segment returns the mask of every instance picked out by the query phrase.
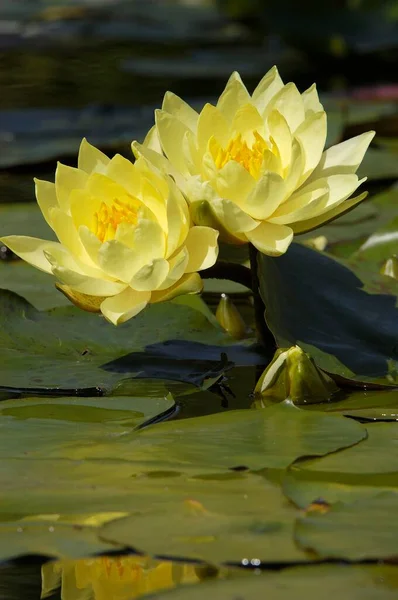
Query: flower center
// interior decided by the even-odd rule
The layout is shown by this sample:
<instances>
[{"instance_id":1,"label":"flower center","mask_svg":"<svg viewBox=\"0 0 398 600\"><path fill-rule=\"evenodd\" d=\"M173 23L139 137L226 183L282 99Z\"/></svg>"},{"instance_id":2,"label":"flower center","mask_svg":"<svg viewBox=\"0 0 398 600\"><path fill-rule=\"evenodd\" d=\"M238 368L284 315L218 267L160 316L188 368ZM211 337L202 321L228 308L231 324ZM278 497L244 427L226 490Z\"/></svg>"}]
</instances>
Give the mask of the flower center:
<instances>
[{"instance_id":1,"label":"flower center","mask_svg":"<svg viewBox=\"0 0 398 600\"><path fill-rule=\"evenodd\" d=\"M118 225L122 223L137 224L139 202L136 200L137 206L134 206L130 203L124 202L117 198L115 198L112 205L110 206L103 202L102 203L99 210L95 213L95 223L94 232L98 239L103 242L114 239Z\"/></svg>"},{"instance_id":2,"label":"flower center","mask_svg":"<svg viewBox=\"0 0 398 600\"><path fill-rule=\"evenodd\" d=\"M267 143L257 131L252 131L255 139L250 147L246 141L242 139L242 135L238 134L235 138L231 139L225 149L219 146L213 156L217 168L220 169L231 160L238 162L256 179L260 177L260 172L264 159L264 152L269 149Z\"/></svg>"}]
</instances>

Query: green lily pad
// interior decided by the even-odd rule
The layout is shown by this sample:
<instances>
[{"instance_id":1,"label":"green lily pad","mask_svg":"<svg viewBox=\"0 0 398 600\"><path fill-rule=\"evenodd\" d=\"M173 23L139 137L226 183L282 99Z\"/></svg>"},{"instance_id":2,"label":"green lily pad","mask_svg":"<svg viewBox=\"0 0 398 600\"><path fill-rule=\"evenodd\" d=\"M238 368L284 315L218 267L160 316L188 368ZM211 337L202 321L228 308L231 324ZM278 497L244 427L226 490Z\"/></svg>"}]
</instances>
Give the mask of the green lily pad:
<instances>
[{"instance_id":1,"label":"green lily pad","mask_svg":"<svg viewBox=\"0 0 398 600\"><path fill-rule=\"evenodd\" d=\"M54 558L70 558L74 559L101 552L110 552L121 549L117 545L108 543L99 539L96 528L70 524L56 524L51 521L30 522L26 521L10 521L0 523L0 561L26 555L34 554Z\"/></svg>"},{"instance_id":2,"label":"green lily pad","mask_svg":"<svg viewBox=\"0 0 398 600\"><path fill-rule=\"evenodd\" d=\"M367 269L371 268L378 272L387 259L397 253L398 245L398 216L383 227L371 235L353 255L349 260L355 264L362 265Z\"/></svg>"},{"instance_id":3,"label":"green lily pad","mask_svg":"<svg viewBox=\"0 0 398 600\"><path fill-rule=\"evenodd\" d=\"M367 439L354 446L319 459L301 460L290 468L283 480L283 489L288 498L300 507L304 508L320 498L330 504L340 501L351 502L355 500L377 495L382 491L398 491L398 471L395 458L398 446L398 431L396 423L374 423L367 427L368 435Z\"/></svg>"},{"instance_id":4,"label":"green lily pad","mask_svg":"<svg viewBox=\"0 0 398 600\"><path fill-rule=\"evenodd\" d=\"M382 386L393 386L398 384L396 369L398 361L398 313L397 302L398 282L389 277L372 275L370 283L373 287L377 281L385 293L370 293L365 289L367 274L362 271L354 271L349 264L298 244L293 244L285 255L275 258L259 255L259 272L261 292L266 309L265 317L279 347L300 346L313 357L318 366L333 376L356 383L376 383Z\"/></svg>"},{"instance_id":5,"label":"green lily pad","mask_svg":"<svg viewBox=\"0 0 398 600\"><path fill-rule=\"evenodd\" d=\"M302 548L313 551L321 558L338 558L351 560L380 559L396 558L398 551L398 527L394 518L398 507L398 494L386 492L377 496L359 500L351 504L337 503L331 507L326 513L311 511L296 521L295 538Z\"/></svg>"},{"instance_id":6,"label":"green lily pad","mask_svg":"<svg viewBox=\"0 0 398 600\"><path fill-rule=\"evenodd\" d=\"M0 290L0 349L2 356L0 371L0 387L37 391L61 389L62 395L76 395L81 390L87 389L86 395L96 395L96 388L107 392L127 376L99 368L105 364L132 351L143 352L146 346L172 339L215 344L227 348L233 340L196 308L171 302L152 305L135 318L116 328L112 326L99 316L81 311L71 306L46 312L38 311L22 298L8 291ZM135 374L130 371L129 376L145 377L145 367L137 360ZM162 372L161 378L172 379L176 368L169 364L169 378ZM138 394L130 391L130 395Z\"/></svg>"},{"instance_id":7,"label":"green lily pad","mask_svg":"<svg viewBox=\"0 0 398 600\"><path fill-rule=\"evenodd\" d=\"M349 394L342 400L304 405L303 407L309 410L322 410L328 413L341 414L348 416L369 420L398 421L398 389L392 390L378 390L354 391Z\"/></svg>"},{"instance_id":8,"label":"green lily pad","mask_svg":"<svg viewBox=\"0 0 398 600\"><path fill-rule=\"evenodd\" d=\"M218 600L260 600L264 598L275 600L309 599L318 598L321 593L322 600L333 600L337 597L341 600L395 600L398 592L398 569L394 566L353 566L321 565L317 566L310 565L284 569L276 573L254 573L244 577L232 577L225 580L216 580L204 582L199 585L183 585L166 592L157 592L148 596L148 600L201 600L206 597Z\"/></svg>"},{"instance_id":9,"label":"green lily pad","mask_svg":"<svg viewBox=\"0 0 398 600\"><path fill-rule=\"evenodd\" d=\"M89 432L85 431L84 426L81 430L72 424L78 423L101 424L105 426L104 431L109 427L115 426L117 430L120 426L123 431L136 429L148 421L166 416L174 410L175 404L170 394L165 397L121 397L123 396L100 398L96 397L92 398L61 397L52 398L32 397L21 400L5 400L0 403L0 424L2 417L12 417L12 420L24 421L32 419L33 423L43 423L52 420L55 434L60 422L67 422L72 430L76 431L77 436L81 435L83 439L87 438Z\"/></svg>"},{"instance_id":10,"label":"green lily pad","mask_svg":"<svg viewBox=\"0 0 398 600\"><path fill-rule=\"evenodd\" d=\"M304 553L296 548L293 542L293 528L297 513L285 500L279 488L257 475L247 475L236 473L225 479L218 475L199 478L181 483L177 480L163 481L147 506L134 504L134 511L129 516L106 523L98 533L102 540L132 548L153 556L182 557L210 562L214 564L229 562L248 564L252 561L281 562L304 561L309 560Z\"/></svg>"}]
</instances>

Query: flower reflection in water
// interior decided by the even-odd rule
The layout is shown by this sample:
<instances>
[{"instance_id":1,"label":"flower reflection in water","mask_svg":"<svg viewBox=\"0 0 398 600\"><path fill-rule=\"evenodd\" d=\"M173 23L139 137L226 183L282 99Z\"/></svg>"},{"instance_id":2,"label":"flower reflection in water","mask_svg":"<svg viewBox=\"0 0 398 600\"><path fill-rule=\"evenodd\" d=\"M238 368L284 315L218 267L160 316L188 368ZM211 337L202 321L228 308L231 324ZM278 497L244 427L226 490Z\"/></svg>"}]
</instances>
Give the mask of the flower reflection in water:
<instances>
[{"instance_id":1,"label":"flower reflection in water","mask_svg":"<svg viewBox=\"0 0 398 600\"><path fill-rule=\"evenodd\" d=\"M61 586L61 600L131 600L145 594L174 587L181 583L197 583L201 580L197 573L197 566L192 564L176 563L168 561L157 561L141 556L125 556L121 557L100 557L77 560L65 560L46 563L42 569L42 599L50 596L55 590Z\"/></svg>"}]
</instances>

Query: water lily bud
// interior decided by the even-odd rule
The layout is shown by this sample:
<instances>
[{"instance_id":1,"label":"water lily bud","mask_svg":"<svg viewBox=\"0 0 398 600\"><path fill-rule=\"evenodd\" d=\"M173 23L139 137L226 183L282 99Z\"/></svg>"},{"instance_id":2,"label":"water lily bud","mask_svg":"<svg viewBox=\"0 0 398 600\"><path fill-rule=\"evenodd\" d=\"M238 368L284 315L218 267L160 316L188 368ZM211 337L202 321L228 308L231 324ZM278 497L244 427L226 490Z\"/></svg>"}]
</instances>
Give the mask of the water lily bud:
<instances>
[{"instance_id":1,"label":"water lily bud","mask_svg":"<svg viewBox=\"0 0 398 600\"><path fill-rule=\"evenodd\" d=\"M264 371L256 385L255 392L258 402L266 398L273 400L284 400L288 398L297 404L301 404L325 401L329 399L338 389L333 380L316 366L311 357L297 345L287 349L278 349L272 361Z\"/></svg>"},{"instance_id":2,"label":"water lily bud","mask_svg":"<svg viewBox=\"0 0 398 600\"><path fill-rule=\"evenodd\" d=\"M357 177L356 172L374 135L372 130L324 150L327 128L327 115L319 99L315 84L301 93L293 82L284 84L276 67L272 67L264 76L251 95L237 71L232 74L216 104L206 103L199 113L183 100L171 92L165 94L161 109L155 111L155 123L142 144L133 141L133 150L136 156L144 156L153 164L171 175L189 203L191 218L195 224L215 228L219 231L221 241L238 245L250 243L266 255L277 256L285 254L295 235L310 231L334 219L352 208L366 197L366 193L351 197L365 180ZM334 50L338 53L344 51L342 39L334 39Z\"/></svg>"},{"instance_id":3,"label":"water lily bud","mask_svg":"<svg viewBox=\"0 0 398 600\"><path fill-rule=\"evenodd\" d=\"M247 328L245 323L237 308L228 296L223 293L216 311L216 318L223 329L236 339L241 339L245 337L247 332Z\"/></svg>"},{"instance_id":4,"label":"water lily bud","mask_svg":"<svg viewBox=\"0 0 398 600\"><path fill-rule=\"evenodd\" d=\"M380 271L381 274L387 276L391 277L398 280L398 258L395 254L394 256L390 258L385 262Z\"/></svg>"}]
</instances>

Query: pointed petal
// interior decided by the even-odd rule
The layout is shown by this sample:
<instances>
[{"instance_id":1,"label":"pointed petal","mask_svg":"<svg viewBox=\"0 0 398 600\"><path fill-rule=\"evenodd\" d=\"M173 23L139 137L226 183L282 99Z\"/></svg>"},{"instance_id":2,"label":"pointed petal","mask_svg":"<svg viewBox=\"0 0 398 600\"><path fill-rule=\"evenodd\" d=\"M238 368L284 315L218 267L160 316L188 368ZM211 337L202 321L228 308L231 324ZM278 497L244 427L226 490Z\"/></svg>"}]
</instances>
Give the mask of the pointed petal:
<instances>
[{"instance_id":1,"label":"pointed petal","mask_svg":"<svg viewBox=\"0 0 398 600\"><path fill-rule=\"evenodd\" d=\"M216 107L208 103L203 108L199 116L197 131L198 148L200 155L203 155L207 148L209 140L214 136L217 141L223 146L228 142L230 125L221 111Z\"/></svg>"},{"instance_id":2,"label":"pointed petal","mask_svg":"<svg viewBox=\"0 0 398 600\"><path fill-rule=\"evenodd\" d=\"M123 291L121 293L109 298L107 298L102 302L100 307L102 313L106 319L115 325L118 325L126 321L135 316L145 308L149 301L151 296L150 292L139 292L128 287Z\"/></svg>"},{"instance_id":3,"label":"pointed petal","mask_svg":"<svg viewBox=\"0 0 398 600\"><path fill-rule=\"evenodd\" d=\"M284 224L290 224L298 220L315 216L317 209L321 209L326 205L329 198L329 189L327 185L320 185L319 187L301 194L295 194L288 200L281 205L269 219L269 222L283 225Z\"/></svg>"},{"instance_id":4,"label":"pointed petal","mask_svg":"<svg viewBox=\"0 0 398 600\"><path fill-rule=\"evenodd\" d=\"M249 215L255 219L264 220L268 219L277 209L283 200L286 194L286 186L284 180L277 173L268 172L261 178L244 203L244 209Z\"/></svg>"},{"instance_id":5,"label":"pointed petal","mask_svg":"<svg viewBox=\"0 0 398 600\"><path fill-rule=\"evenodd\" d=\"M107 166L105 171L105 175L112 180L123 187L127 192L133 196L138 196L140 192L141 182L141 177L139 172L135 167L132 162L118 154L116 154L111 160Z\"/></svg>"},{"instance_id":6,"label":"pointed petal","mask_svg":"<svg viewBox=\"0 0 398 600\"><path fill-rule=\"evenodd\" d=\"M306 90L302 94L302 98L306 115L308 111L312 111L316 113L322 111L323 111L323 106L320 102L315 82Z\"/></svg>"},{"instance_id":7,"label":"pointed petal","mask_svg":"<svg viewBox=\"0 0 398 600\"><path fill-rule=\"evenodd\" d=\"M139 219L138 224L134 231L134 247L136 251L143 260L143 264L147 264L158 258L164 258L166 249L166 237L161 227L157 222L147 219Z\"/></svg>"},{"instance_id":8,"label":"pointed petal","mask_svg":"<svg viewBox=\"0 0 398 600\"><path fill-rule=\"evenodd\" d=\"M252 95L253 102L261 114L262 114L272 99L284 86L276 65L269 70L261 80L255 89Z\"/></svg>"},{"instance_id":9,"label":"pointed petal","mask_svg":"<svg viewBox=\"0 0 398 600\"><path fill-rule=\"evenodd\" d=\"M266 222L262 222L256 229L246 233L248 240L261 252L270 256L278 256L284 254L287 250L293 238L293 232L291 228L283 225L278 225Z\"/></svg>"},{"instance_id":10,"label":"pointed petal","mask_svg":"<svg viewBox=\"0 0 398 600\"><path fill-rule=\"evenodd\" d=\"M160 142L158 135L156 123L148 132L143 142L143 146L160 154L162 154L162 150ZM132 145L134 154L134 145L139 143L133 141Z\"/></svg>"},{"instance_id":11,"label":"pointed petal","mask_svg":"<svg viewBox=\"0 0 398 600\"><path fill-rule=\"evenodd\" d=\"M38 204L45 219L48 224L52 227L51 219L50 214L50 209L54 207L58 206L58 202L56 193L55 184L50 182L34 178L35 188L35 193Z\"/></svg>"},{"instance_id":12,"label":"pointed petal","mask_svg":"<svg viewBox=\"0 0 398 600\"><path fill-rule=\"evenodd\" d=\"M193 226L189 231L185 244L189 254L189 261L186 267L186 272L188 273L206 269L214 265L217 259L218 253L218 246L217 241L219 232L209 227L197 226Z\"/></svg>"},{"instance_id":13,"label":"pointed petal","mask_svg":"<svg viewBox=\"0 0 398 600\"><path fill-rule=\"evenodd\" d=\"M170 287L176 283L185 273L189 258L188 251L185 246L174 256L174 257L168 260L169 264L169 272L166 278L162 284L157 288L157 291L166 289Z\"/></svg>"},{"instance_id":14,"label":"pointed petal","mask_svg":"<svg viewBox=\"0 0 398 600\"><path fill-rule=\"evenodd\" d=\"M80 146L78 160L78 168L84 171L88 174L91 174L93 172L104 172L109 162L109 158L103 153L99 150L93 146L84 138L83 139Z\"/></svg>"},{"instance_id":15,"label":"pointed petal","mask_svg":"<svg viewBox=\"0 0 398 600\"><path fill-rule=\"evenodd\" d=\"M304 169L299 181L299 186L308 178L320 161L326 140L327 131L326 112L315 113L311 113L299 127L295 133L295 137L299 142L301 146L304 159Z\"/></svg>"},{"instance_id":16,"label":"pointed petal","mask_svg":"<svg viewBox=\"0 0 398 600\"><path fill-rule=\"evenodd\" d=\"M83 263L86 262L88 266L95 266L86 252L72 218L58 207L53 207L50 212L54 230L61 244L67 248L73 256L82 261Z\"/></svg>"},{"instance_id":17,"label":"pointed petal","mask_svg":"<svg viewBox=\"0 0 398 600\"><path fill-rule=\"evenodd\" d=\"M91 296L74 290L68 286L60 283L56 283L56 288L66 296L73 304L79 308L88 312L96 313L100 313L100 306L103 301L106 297L96 296Z\"/></svg>"},{"instance_id":18,"label":"pointed petal","mask_svg":"<svg viewBox=\"0 0 398 600\"><path fill-rule=\"evenodd\" d=\"M363 192L363 193L353 198L351 198L335 206L323 214L307 220L291 224L292 229L296 235L306 233L325 225L333 221L337 218L349 212L354 208L368 196L368 192Z\"/></svg>"},{"instance_id":19,"label":"pointed petal","mask_svg":"<svg viewBox=\"0 0 398 600\"><path fill-rule=\"evenodd\" d=\"M55 186L59 207L66 213L70 213L70 197L73 190L78 189L84 189L86 185L88 177L86 173L82 170L67 166L59 162L58 161L55 176Z\"/></svg>"},{"instance_id":20,"label":"pointed petal","mask_svg":"<svg viewBox=\"0 0 398 600\"><path fill-rule=\"evenodd\" d=\"M253 104L249 103L240 107L235 114L232 122L231 129L234 133L240 133L243 135L254 130L260 131L263 130L264 124L264 120L260 115L257 109Z\"/></svg>"},{"instance_id":21,"label":"pointed petal","mask_svg":"<svg viewBox=\"0 0 398 600\"><path fill-rule=\"evenodd\" d=\"M228 200L222 199L213 200L211 207L219 221L220 221L229 232L234 233L246 233L258 227L258 222L251 217L234 203Z\"/></svg>"},{"instance_id":22,"label":"pointed petal","mask_svg":"<svg viewBox=\"0 0 398 600\"><path fill-rule=\"evenodd\" d=\"M287 83L274 97L269 106L269 113L272 110L278 110L285 118L292 133L297 129L304 120L305 117L303 101L301 96L296 86L292 83Z\"/></svg>"},{"instance_id":23,"label":"pointed petal","mask_svg":"<svg viewBox=\"0 0 398 600\"><path fill-rule=\"evenodd\" d=\"M86 276L69 269L64 266L54 264L52 270L53 273L61 283L69 287L78 292L92 296L98 296L105 297L112 296L121 292L126 287L125 283L114 282Z\"/></svg>"},{"instance_id":24,"label":"pointed petal","mask_svg":"<svg viewBox=\"0 0 398 600\"><path fill-rule=\"evenodd\" d=\"M317 167L311 176L311 180L321 177L337 174L348 174L356 172L363 158L365 153L375 134L373 130L360 135L333 146L324 152Z\"/></svg>"},{"instance_id":25,"label":"pointed petal","mask_svg":"<svg viewBox=\"0 0 398 600\"><path fill-rule=\"evenodd\" d=\"M44 251L50 250L54 248L62 248L61 244L40 239L26 236L10 235L12 236L5 236L0 238L0 241L3 243L18 256L25 261L37 268L47 273L52 273L50 264L45 256Z\"/></svg>"},{"instance_id":26,"label":"pointed petal","mask_svg":"<svg viewBox=\"0 0 398 600\"><path fill-rule=\"evenodd\" d=\"M192 107L175 94L169 91L167 91L163 99L162 110L171 114L176 117L189 128L192 132L196 132L199 115Z\"/></svg>"},{"instance_id":27,"label":"pointed petal","mask_svg":"<svg viewBox=\"0 0 398 600\"><path fill-rule=\"evenodd\" d=\"M236 203L239 206L244 206L244 201L255 185L256 181L252 175L247 171L243 165L233 160L231 160L224 165L219 171L216 181L217 192L221 197Z\"/></svg>"},{"instance_id":28,"label":"pointed petal","mask_svg":"<svg viewBox=\"0 0 398 600\"><path fill-rule=\"evenodd\" d=\"M189 175L182 151L182 142L188 128L180 120L166 112L161 110L156 110L155 114L155 118L159 137L163 151L174 167L184 176Z\"/></svg>"},{"instance_id":29,"label":"pointed petal","mask_svg":"<svg viewBox=\"0 0 398 600\"><path fill-rule=\"evenodd\" d=\"M232 122L236 112L242 106L251 102L251 98L238 72L234 72L230 77L223 92L222 93L217 103L217 107L223 114L228 121Z\"/></svg>"},{"instance_id":30,"label":"pointed petal","mask_svg":"<svg viewBox=\"0 0 398 600\"><path fill-rule=\"evenodd\" d=\"M203 287L203 283L198 273L192 273L183 276L176 284L164 290L152 292L150 303L154 303L168 301L180 295L201 293Z\"/></svg>"},{"instance_id":31,"label":"pointed petal","mask_svg":"<svg viewBox=\"0 0 398 600\"><path fill-rule=\"evenodd\" d=\"M98 263L101 269L110 276L115 278L125 283L129 283L136 272L146 264L146 259L137 251L130 248L116 240L111 240L102 244L98 252Z\"/></svg>"},{"instance_id":32,"label":"pointed petal","mask_svg":"<svg viewBox=\"0 0 398 600\"><path fill-rule=\"evenodd\" d=\"M177 187L170 182L170 191L167 206L167 221L168 225L167 242L165 257L168 258L179 248L184 241L188 233L190 222L189 210L185 200Z\"/></svg>"},{"instance_id":33,"label":"pointed petal","mask_svg":"<svg viewBox=\"0 0 398 600\"><path fill-rule=\"evenodd\" d=\"M169 272L170 266L168 261L162 258L153 260L153 262L142 267L134 276L131 280L130 284L133 289L140 291L150 291L158 289L164 282Z\"/></svg>"},{"instance_id":34,"label":"pointed petal","mask_svg":"<svg viewBox=\"0 0 398 600\"><path fill-rule=\"evenodd\" d=\"M269 134L271 139L276 145L278 149L283 170L290 164L292 155L292 137L288 123L282 114L278 110L273 110L270 114L267 120L267 124L269 129Z\"/></svg>"},{"instance_id":35,"label":"pointed petal","mask_svg":"<svg viewBox=\"0 0 398 600\"><path fill-rule=\"evenodd\" d=\"M241 244L246 243L247 240L245 235L240 233L234 232L232 233L220 219L214 207L219 200L218 198L217 201L211 202L206 201L206 200L194 202L190 205L190 210L193 222L199 226L207 226L219 231L221 241L232 244Z\"/></svg>"}]
</instances>

